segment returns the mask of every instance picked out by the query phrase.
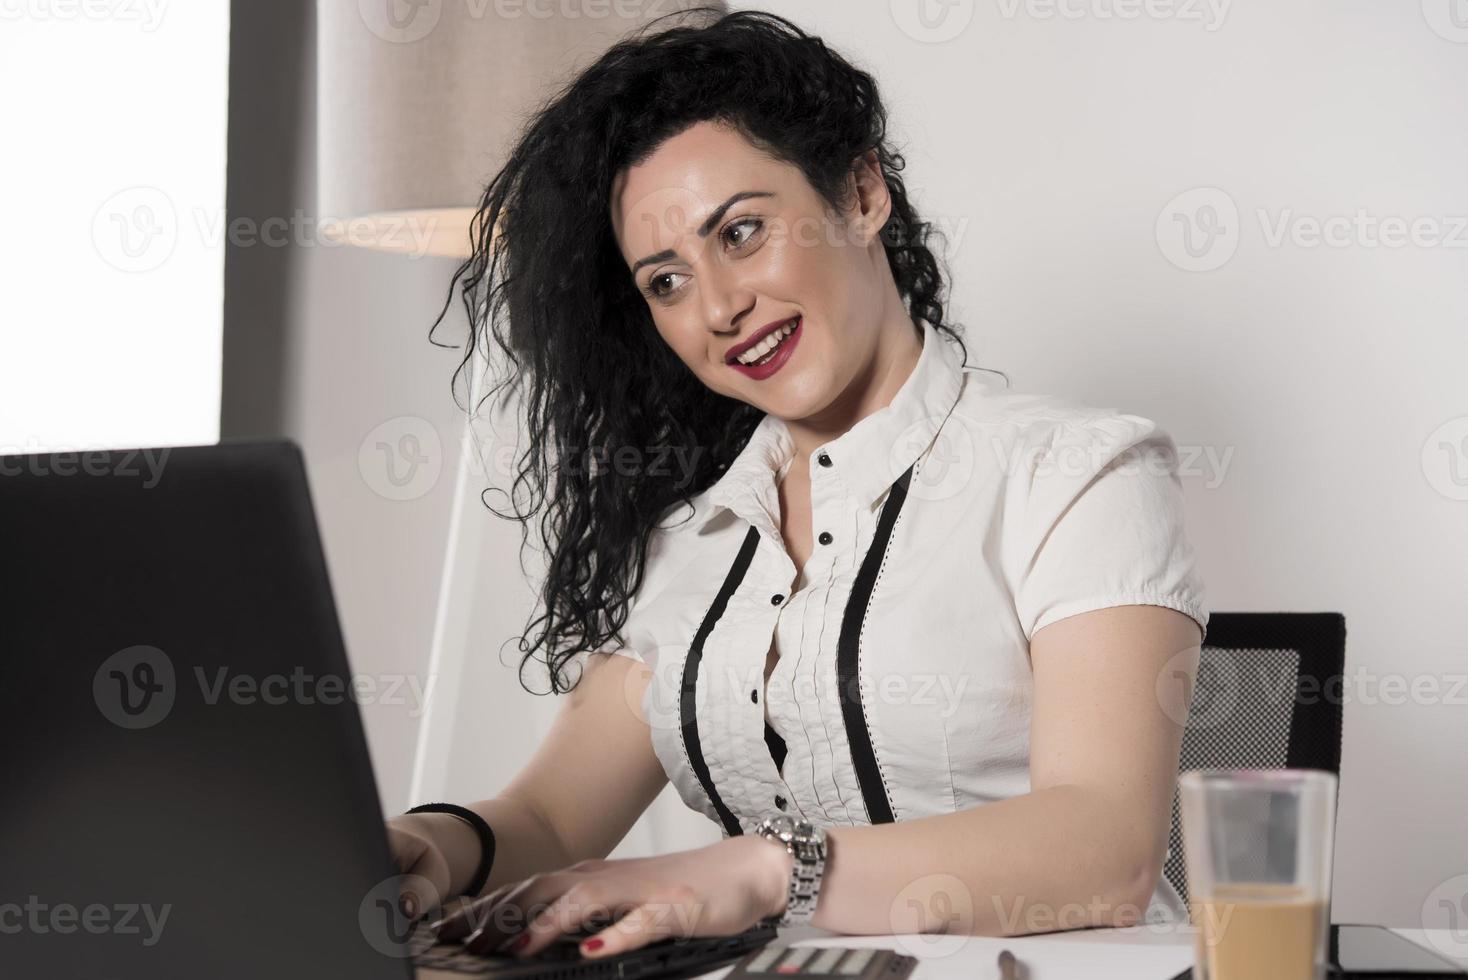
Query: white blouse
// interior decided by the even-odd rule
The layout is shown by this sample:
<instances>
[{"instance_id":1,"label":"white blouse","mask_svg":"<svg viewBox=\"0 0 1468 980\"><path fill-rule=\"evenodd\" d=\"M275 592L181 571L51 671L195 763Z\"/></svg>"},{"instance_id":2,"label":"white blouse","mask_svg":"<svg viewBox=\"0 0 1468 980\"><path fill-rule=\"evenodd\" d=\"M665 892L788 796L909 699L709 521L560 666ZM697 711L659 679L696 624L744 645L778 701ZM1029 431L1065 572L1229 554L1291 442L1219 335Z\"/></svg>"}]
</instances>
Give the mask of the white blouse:
<instances>
[{"instance_id":1,"label":"white blouse","mask_svg":"<svg viewBox=\"0 0 1468 980\"><path fill-rule=\"evenodd\" d=\"M810 469L813 551L804 570L797 570L782 541L777 481L794 454L784 421L767 414L727 471L691 503L669 509L654 532L642 585L631 601L624 646L604 647L647 664L652 673L641 707L658 757L684 801L722 826L725 837L750 832L759 820L777 809L798 814L822 827L878 823L958 811L1029 792L1029 735L1033 686L1028 640L1040 626L1089 610L1125 604L1155 604L1184 612L1206 630L1209 606L1187 537L1174 441L1150 419L995 386L962 361L955 345L922 320L923 348L916 367L891 402L814 452ZM1148 919L1187 919L1175 890L1160 877ZM779 657L768 686L763 679L767 654L777 640Z\"/></svg>"}]
</instances>

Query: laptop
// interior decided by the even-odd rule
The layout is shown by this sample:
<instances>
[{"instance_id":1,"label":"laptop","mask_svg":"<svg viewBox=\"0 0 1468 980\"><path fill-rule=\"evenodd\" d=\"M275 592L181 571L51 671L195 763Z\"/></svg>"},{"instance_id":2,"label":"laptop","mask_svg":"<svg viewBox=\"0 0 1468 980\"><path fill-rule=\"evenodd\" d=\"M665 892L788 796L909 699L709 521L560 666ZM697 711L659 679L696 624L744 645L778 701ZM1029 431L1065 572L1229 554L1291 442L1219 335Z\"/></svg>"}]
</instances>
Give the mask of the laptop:
<instances>
[{"instance_id":1,"label":"laptop","mask_svg":"<svg viewBox=\"0 0 1468 980\"><path fill-rule=\"evenodd\" d=\"M0 621L5 677L0 686L0 733L6 751L0 821L0 977L241 979L346 977L361 980L482 976L581 978L697 976L775 939L774 927L763 923L736 937L669 938L620 956L585 961L564 941L534 960L472 956L455 944L434 945L397 910L397 882L299 448L282 440L166 449L0 456Z\"/></svg>"}]
</instances>

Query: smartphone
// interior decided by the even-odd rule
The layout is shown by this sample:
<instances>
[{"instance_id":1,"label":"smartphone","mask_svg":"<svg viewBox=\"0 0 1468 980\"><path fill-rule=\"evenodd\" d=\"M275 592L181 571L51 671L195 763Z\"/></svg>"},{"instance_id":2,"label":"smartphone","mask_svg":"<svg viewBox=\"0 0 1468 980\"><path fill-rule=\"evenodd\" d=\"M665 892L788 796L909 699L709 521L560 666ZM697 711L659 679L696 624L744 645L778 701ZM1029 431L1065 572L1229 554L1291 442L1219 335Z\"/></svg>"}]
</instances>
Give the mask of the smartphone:
<instances>
[{"instance_id":1,"label":"smartphone","mask_svg":"<svg viewBox=\"0 0 1468 980\"><path fill-rule=\"evenodd\" d=\"M1385 927L1347 924L1331 926L1328 951L1329 975L1333 980L1427 980L1431 978L1465 978L1468 974L1461 967ZM1193 972L1186 969L1171 980L1192 980Z\"/></svg>"}]
</instances>

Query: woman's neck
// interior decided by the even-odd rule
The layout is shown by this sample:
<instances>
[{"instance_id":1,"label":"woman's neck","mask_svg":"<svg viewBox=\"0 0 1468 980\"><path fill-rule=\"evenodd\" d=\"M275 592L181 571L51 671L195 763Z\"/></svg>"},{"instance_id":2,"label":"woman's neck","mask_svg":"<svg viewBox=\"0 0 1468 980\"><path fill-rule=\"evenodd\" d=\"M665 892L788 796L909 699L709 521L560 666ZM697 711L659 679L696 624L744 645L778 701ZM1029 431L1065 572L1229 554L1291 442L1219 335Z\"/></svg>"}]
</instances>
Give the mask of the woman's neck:
<instances>
[{"instance_id":1,"label":"woman's neck","mask_svg":"<svg viewBox=\"0 0 1468 980\"><path fill-rule=\"evenodd\" d=\"M912 373L921 355L924 341L922 329L903 310L901 323L882 330L873 358L831 406L816 415L786 423L793 442L796 461L804 466L816 448L842 435L862 419L888 405Z\"/></svg>"}]
</instances>

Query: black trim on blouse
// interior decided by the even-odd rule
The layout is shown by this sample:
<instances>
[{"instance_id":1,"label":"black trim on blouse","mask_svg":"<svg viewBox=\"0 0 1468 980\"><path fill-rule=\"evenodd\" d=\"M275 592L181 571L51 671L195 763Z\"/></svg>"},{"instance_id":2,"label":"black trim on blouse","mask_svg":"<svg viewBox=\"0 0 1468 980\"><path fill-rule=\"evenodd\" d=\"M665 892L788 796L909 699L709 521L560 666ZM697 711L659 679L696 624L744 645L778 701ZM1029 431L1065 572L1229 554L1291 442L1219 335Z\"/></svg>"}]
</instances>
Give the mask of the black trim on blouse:
<instances>
[{"instance_id":1,"label":"black trim on blouse","mask_svg":"<svg viewBox=\"0 0 1468 980\"><path fill-rule=\"evenodd\" d=\"M743 835L740 824L718 794L703 756L697 728L695 693L704 644L709 634L725 611L729 600L741 582L751 564L759 539L758 529L751 526L729 573L695 636L683 669L680 697L680 718L685 748L691 769L717 812L722 823L730 836Z\"/></svg>"},{"instance_id":2,"label":"black trim on blouse","mask_svg":"<svg viewBox=\"0 0 1468 980\"><path fill-rule=\"evenodd\" d=\"M844 612L837 652L838 695L854 767L870 823L892 823L894 817L872 743L858 684L858 662L862 627L894 527L904 503L915 463L894 483L880 513L874 538L863 559ZM756 527L750 527L740 550L693 641L683 669L680 697L680 722L690 767L730 836L742 835L742 827L717 792L701 749L695 714L695 695L704 644L751 565L760 535ZM777 769L782 768L788 746L766 720L763 734Z\"/></svg>"},{"instance_id":3,"label":"black trim on blouse","mask_svg":"<svg viewBox=\"0 0 1468 980\"><path fill-rule=\"evenodd\" d=\"M858 663L862 629L869 604L894 526L907 496L907 489L916 464L914 463L893 485L882 509L874 537L860 568L846 607L838 642L837 665L837 687L847 737L858 782L869 820L873 824L893 822L894 817L875 754L861 699L858 676Z\"/></svg>"},{"instance_id":4,"label":"black trim on blouse","mask_svg":"<svg viewBox=\"0 0 1468 980\"><path fill-rule=\"evenodd\" d=\"M787 751L787 744L773 728L767 719L764 724L764 738L777 771L781 770Z\"/></svg>"}]
</instances>

